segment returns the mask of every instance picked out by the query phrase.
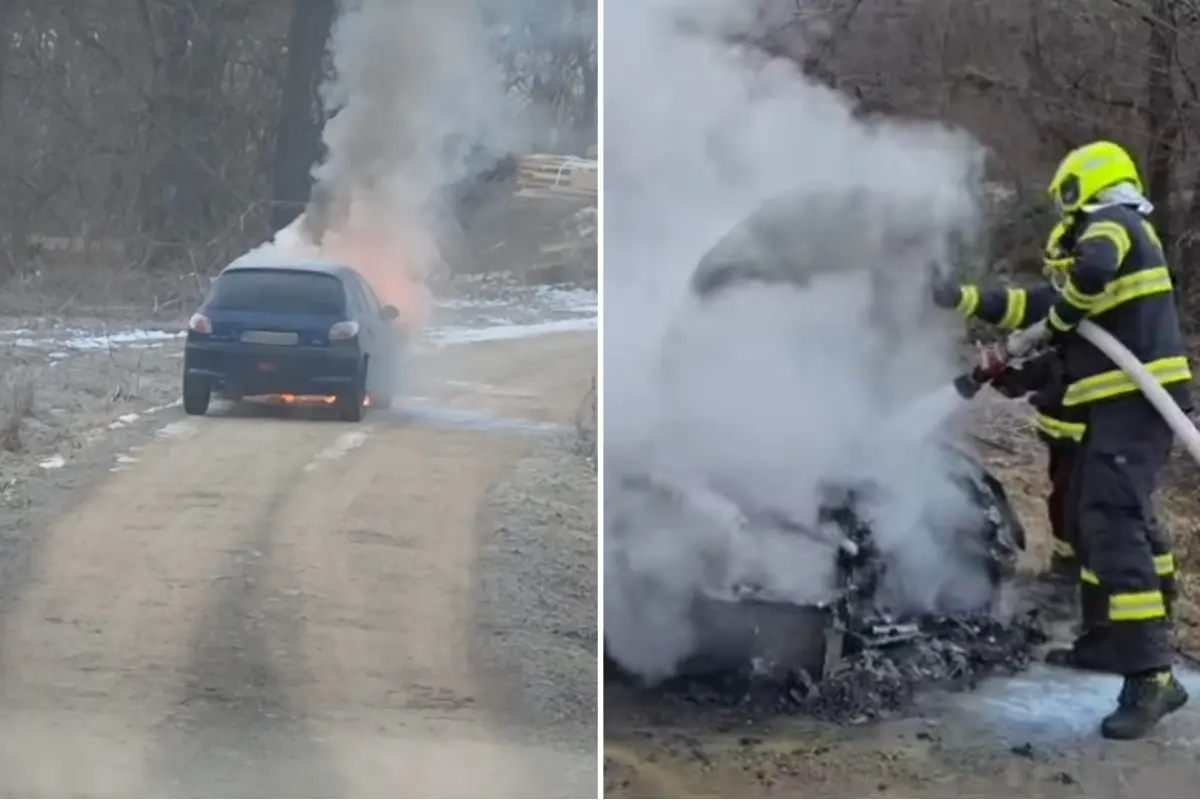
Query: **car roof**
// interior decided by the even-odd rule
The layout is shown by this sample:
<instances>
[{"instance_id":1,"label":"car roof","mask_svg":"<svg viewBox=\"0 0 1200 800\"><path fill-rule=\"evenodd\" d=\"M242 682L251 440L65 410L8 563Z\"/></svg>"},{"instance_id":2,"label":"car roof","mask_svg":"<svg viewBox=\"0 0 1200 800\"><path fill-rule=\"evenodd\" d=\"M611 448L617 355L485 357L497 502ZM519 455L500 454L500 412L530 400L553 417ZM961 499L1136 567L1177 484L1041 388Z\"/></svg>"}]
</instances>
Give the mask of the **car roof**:
<instances>
[{"instance_id":1,"label":"car roof","mask_svg":"<svg viewBox=\"0 0 1200 800\"><path fill-rule=\"evenodd\" d=\"M283 271L320 273L340 278L357 277L358 273L350 267L339 262L329 261L297 259L293 261L276 258L251 257L255 254L248 254L235 260L221 271L221 275L231 272L251 270L266 270L277 269Z\"/></svg>"}]
</instances>

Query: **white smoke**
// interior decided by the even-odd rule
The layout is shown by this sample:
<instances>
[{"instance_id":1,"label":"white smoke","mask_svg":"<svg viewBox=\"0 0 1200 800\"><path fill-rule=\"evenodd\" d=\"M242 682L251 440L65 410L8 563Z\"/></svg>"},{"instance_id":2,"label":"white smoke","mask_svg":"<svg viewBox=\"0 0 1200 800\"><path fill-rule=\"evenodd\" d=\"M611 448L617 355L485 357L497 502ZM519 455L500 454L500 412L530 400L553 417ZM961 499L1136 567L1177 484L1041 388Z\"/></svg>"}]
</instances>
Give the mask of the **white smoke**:
<instances>
[{"instance_id":1,"label":"white smoke","mask_svg":"<svg viewBox=\"0 0 1200 800\"><path fill-rule=\"evenodd\" d=\"M746 507L779 509L804 522L814 521L824 483L849 474L878 480L888 492L874 530L883 550L894 553L899 569L891 587L899 602L926 607L981 590L950 577L948 546L927 523L932 515L952 520L966 510L938 452L905 441L872 439L881 418L952 374L952 334L929 306L923 284L930 263L946 258L947 238L970 224L975 214L969 185L981 155L970 139L935 125L864 123L842 95L806 80L789 62L770 60L730 41L760 33L765 22L753 3L730 0L611 0L605 6L605 232L604 303L606 524L605 539L605 626L608 651L625 666L653 680L670 674L696 643L689 611L692 596L747 579L797 603L822 599L828 591L834 549L794 535L735 532L691 510L671 515L620 488L622 477L649 472L678 485L710 488ZM702 303L690 297L688 282L697 263L715 242L767 198L791 192L819 208L865 188L871 201L853 218L814 234L812 250L842 255L844 261L803 289L752 286L730 289ZM898 250L893 227L912 223L924 234Z\"/></svg>"},{"instance_id":2,"label":"white smoke","mask_svg":"<svg viewBox=\"0 0 1200 800\"><path fill-rule=\"evenodd\" d=\"M363 272L386 301L398 304L406 318L425 314L424 280L445 265L446 249L459 235L447 193L455 183L491 166L497 157L521 151L533 132L520 121L491 46L489 25L505 10L494 0L457 0L451 3L422 0L343 0L329 41L334 75L321 89L328 117L322 136L327 151L324 161L314 167L315 189L305 214L255 253L266 258L281 250L285 258L323 256L349 263Z\"/></svg>"}]
</instances>

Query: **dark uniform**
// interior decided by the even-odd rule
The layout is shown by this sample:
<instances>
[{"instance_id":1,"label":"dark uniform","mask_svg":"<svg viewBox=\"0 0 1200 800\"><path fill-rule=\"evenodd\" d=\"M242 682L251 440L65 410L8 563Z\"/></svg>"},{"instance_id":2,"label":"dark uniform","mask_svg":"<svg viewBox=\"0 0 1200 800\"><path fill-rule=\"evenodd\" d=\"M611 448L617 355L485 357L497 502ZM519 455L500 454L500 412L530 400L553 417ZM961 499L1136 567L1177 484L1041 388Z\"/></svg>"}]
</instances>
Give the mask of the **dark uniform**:
<instances>
[{"instance_id":1,"label":"dark uniform","mask_svg":"<svg viewBox=\"0 0 1200 800\"><path fill-rule=\"evenodd\" d=\"M1092 344L1071 331L1085 316L1123 342L1185 410L1191 406L1187 385L1191 378L1164 253L1152 226L1131 207L1113 204L1078 219L1074 262L1063 291L1046 316L1063 358L1067 384L1063 399L1065 409L1082 411L1087 426L1075 464L1069 499L1081 555L1085 618L1104 616L1108 627L1101 638L1086 631L1075 646L1076 661L1087 663L1102 660L1127 677L1169 668L1174 658L1168 619L1168 601L1159 573L1166 573L1173 594L1173 561L1159 532L1151 503L1158 475L1167 460L1173 440L1171 429L1131 380Z\"/></svg>"},{"instance_id":2,"label":"dark uniform","mask_svg":"<svg viewBox=\"0 0 1200 800\"><path fill-rule=\"evenodd\" d=\"M1062 665L1118 673L1121 665L1107 652L1108 597L1093 568L1082 567L1078 526L1070 511L1073 500L1071 489L1079 451L1086 432L1089 404L1066 404L1066 346L1060 346L1007 371L997 383L1007 383L1015 396L1029 395L1037 436L1047 445L1050 491L1046 501L1052 536L1051 574L1079 582L1083 632L1075 646L1068 651L1052 651L1048 660ZM1025 327L1045 317L1061 297L1053 286L983 290L967 284L957 288L957 297L941 299L942 304L955 306L959 312L1007 330ZM1175 564L1168 538L1152 516L1145 532L1154 557L1154 566L1168 618L1177 594ZM1152 229L1147 225L1143 230L1156 242ZM1154 513L1147 504L1147 513Z\"/></svg>"}]
</instances>

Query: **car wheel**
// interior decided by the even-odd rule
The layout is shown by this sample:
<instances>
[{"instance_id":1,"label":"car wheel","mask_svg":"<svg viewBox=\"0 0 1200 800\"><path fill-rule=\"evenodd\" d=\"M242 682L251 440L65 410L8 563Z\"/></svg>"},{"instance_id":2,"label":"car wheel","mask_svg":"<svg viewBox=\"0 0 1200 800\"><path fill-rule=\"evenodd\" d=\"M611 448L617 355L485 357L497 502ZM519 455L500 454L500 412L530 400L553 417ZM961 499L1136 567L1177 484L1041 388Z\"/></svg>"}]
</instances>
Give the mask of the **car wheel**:
<instances>
[{"instance_id":1,"label":"car wheel","mask_svg":"<svg viewBox=\"0 0 1200 800\"><path fill-rule=\"evenodd\" d=\"M361 421L364 417L366 405L367 368L364 363L353 389L345 393L338 395L337 401L339 417L344 421L351 422Z\"/></svg>"},{"instance_id":2,"label":"car wheel","mask_svg":"<svg viewBox=\"0 0 1200 800\"><path fill-rule=\"evenodd\" d=\"M206 415L211 399L211 386L205 379L185 375L183 382L183 405L186 415Z\"/></svg>"}]
</instances>

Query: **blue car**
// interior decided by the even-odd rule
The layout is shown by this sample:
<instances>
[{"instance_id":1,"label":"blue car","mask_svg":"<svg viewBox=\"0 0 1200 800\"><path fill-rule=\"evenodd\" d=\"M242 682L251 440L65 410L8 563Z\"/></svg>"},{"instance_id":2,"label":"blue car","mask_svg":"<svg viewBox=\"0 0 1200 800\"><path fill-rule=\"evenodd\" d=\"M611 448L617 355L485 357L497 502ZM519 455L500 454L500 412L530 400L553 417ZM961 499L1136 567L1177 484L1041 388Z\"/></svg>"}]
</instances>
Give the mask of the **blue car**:
<instances>
[{"instance_id":1,"label":"blue car","mask_svg":"<svg viewBox=\"0 0 1200 800\"><path fill-rule=\"evenodd\" d=\"M389 407L397 389L405 336L396 307L382 303L366 280L347 265L320 262L257 266L254 259L238 259L219 274L198 311L190 318L184 360L183 403L186 414L205 415L214 392L233 400L255 395L321 395L336 405L340 417L347 421L361 421L368 406Z\"/></svg>"}]
</instances>

